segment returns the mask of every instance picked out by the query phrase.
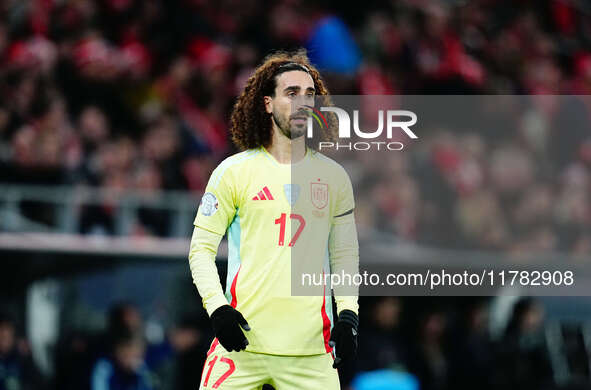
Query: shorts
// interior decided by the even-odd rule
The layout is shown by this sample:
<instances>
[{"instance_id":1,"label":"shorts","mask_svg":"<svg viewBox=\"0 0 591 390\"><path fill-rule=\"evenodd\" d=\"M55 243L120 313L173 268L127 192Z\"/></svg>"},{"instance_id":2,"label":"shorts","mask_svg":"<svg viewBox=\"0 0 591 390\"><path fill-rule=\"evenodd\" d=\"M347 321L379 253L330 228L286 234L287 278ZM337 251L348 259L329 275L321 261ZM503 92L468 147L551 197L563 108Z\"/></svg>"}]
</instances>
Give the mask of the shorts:
<instances>
[{"instance_id":1,"label":"shorts","mask_svg":"<svg viewBox=\"0 0 591 390\"><path fill-rule=\"evenodd\" d=\"M234 351L228 352L219 342L216 337L213 341L205 362L201 378L200 389L239 390L260 390L264 384L270 384L277 390L307 390L311 389L334 390L340 390L340 384L337 370L332 367L334 359L332 353L304 356L294 356L274 355L243 351L238 352Z\"/></svg>"}]
</instances>

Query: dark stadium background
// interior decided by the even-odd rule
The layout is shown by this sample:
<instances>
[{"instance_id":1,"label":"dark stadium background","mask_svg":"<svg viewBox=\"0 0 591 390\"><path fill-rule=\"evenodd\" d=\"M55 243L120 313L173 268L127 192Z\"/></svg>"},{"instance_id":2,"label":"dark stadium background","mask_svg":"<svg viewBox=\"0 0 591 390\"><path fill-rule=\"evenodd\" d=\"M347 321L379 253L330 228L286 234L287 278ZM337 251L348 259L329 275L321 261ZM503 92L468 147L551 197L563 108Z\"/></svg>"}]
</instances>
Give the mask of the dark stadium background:
<instances>
[{"instance_id":1,"label":"dark stadium background","mask_svg":"<svg viewBox=\"0 0 591 390\"><path fill-rule=\"evenodd\" d=\"M198 201L213 167L234 151L228 136L228 118L235 97L256 65L272 50L307 47L312 61L321 69L333 94L417 95L426 94L502 94L583 95L591 93L591 4L583 0L401 0L356 2L273 0L2 0L0 10L0 389L89 389L95 359L108 349L109 334L122 326L146 336L145 358L157 389L197 389L212 332L191 279L187 261L188 241ZM356 212L361 236L361 262L370 267L381 259L363 258L370 240L452 251L459 260L475 252L494 256L554 254L587 259L591 248L591 128L575 119L565 126L528 136L509 126L492 136L475 131L454 143L444 131L427 135L426 160L417 168L402 153L382 180L353 182L360 207ZM356 361L340 372L344 389L412 389L417 380L421 389L570 389L591 387L591 307L587 298L496 297L361 297L360 350ZM465 196L473 182L453 179L466 168L480 172L479 196ZM225 251L222 247L218 264L224 281Z\"/></svg>"}]
</instances>

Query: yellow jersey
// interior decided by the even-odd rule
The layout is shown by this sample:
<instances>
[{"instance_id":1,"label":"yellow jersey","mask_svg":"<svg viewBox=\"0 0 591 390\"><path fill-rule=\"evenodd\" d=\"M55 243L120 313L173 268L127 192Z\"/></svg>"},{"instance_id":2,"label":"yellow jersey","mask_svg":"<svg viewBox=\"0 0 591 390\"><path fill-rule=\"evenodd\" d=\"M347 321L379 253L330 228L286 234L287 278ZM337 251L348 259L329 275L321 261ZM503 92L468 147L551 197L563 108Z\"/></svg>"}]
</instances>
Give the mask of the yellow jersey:
<instances>
[{"instance_id":1,"label":"yellow jersey","mask_svg":"<svg viewBox=\"0 0 591 390\"><path fill-rule=\"evenodd\" d=\"M212 172L194 222L197 227L222 235L227 233L228 249L228 269L225 296L229 303L243 314L252 329L244 333L249 341L246 351L280 355L310 355L328 353L333 349L328 345L333 320L331 287L317 286L317 293L310 296L292 296L292 261L299 265L307 264L302 268L330 274L329 236L333 225L340 223L337 216L351 214L354 207L353 189L348 174L338 163L318 152L307 149L304 159L294 164L280 164L263 146L228 157ZM337 310L349 309L358 312L357 297L342 297L337 300Z\"/></svg>"}]
</instances>

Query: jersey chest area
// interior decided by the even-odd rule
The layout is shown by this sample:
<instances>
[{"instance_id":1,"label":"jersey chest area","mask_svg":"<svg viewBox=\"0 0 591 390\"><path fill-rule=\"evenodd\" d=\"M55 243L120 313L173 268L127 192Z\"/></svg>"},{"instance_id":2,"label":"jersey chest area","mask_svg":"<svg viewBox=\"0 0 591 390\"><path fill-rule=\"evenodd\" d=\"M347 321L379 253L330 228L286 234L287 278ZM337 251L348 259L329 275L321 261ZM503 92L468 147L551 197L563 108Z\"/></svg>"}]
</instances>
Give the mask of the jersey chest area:
<instances>
[{"instance_id":1,"label":"jersey chest area","mask_svg":"<svg viewBox=\"0 0 591 390\"><path fill-rule=\"evenodd\" d=\"M276 180L256 180L244 185L242 200L240 206L241 216L250 216L262 213L285 213L296 212L305 213L320 218L329 216L334 196L328 178L312 177L300 178L296 183L289 180L280 181Z\"/></svg>"},{"instance_id":2,"label":"jersey chest area","mask_svg":"<svg viewBox=\"0 0 591 390\"><path fill-rule=\"evenodd\" d=\"M331 205L334 197L331 192L331 186L327 178L321 177L301 179L296 183L288 180L281 181L277 180L271 181L262 179L246 184L242 203L237 211L243 228L262 237L273 237L279 246L293 246L298 240L303 241L311 234L326 235L329 230L329 223L331 219Z\"/></svg>"}]
</instances>

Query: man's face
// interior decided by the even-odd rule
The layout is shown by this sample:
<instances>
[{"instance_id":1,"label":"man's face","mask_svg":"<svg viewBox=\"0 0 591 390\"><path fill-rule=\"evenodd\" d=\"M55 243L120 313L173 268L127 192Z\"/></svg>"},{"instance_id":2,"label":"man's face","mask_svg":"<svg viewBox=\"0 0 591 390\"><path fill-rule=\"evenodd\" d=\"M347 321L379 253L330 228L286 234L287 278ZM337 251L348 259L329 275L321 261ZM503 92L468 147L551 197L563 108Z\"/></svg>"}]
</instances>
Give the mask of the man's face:
<instances>
[{"instance_id":1,"label":"man's face","mask_svg":"<svg viewBox=\"0 0 591 390\"><path fill-rule=\"evenodd\" d=\"M282 73L277 78L277 84L274 97L265 97L266 111L272 114L272 119L282 134L289 139L295 139L304 135L307 128L307 114L306 116L304 105L313 106L315 93L314 83L312 78L307 72L295 70Z\"/></svg>"}]
</instances>

